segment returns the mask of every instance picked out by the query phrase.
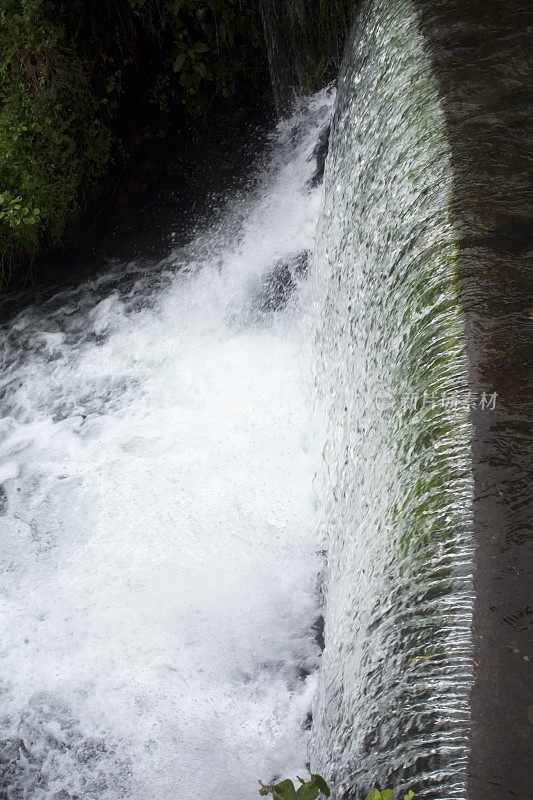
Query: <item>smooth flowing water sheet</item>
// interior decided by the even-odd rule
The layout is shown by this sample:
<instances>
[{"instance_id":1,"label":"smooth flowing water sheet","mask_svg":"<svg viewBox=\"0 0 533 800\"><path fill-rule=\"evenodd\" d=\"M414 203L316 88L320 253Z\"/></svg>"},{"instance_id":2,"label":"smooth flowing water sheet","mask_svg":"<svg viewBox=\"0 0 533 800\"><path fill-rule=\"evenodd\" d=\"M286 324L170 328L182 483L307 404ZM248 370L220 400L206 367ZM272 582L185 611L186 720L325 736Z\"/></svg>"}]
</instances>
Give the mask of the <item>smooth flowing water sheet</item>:
<instances>
[{"instance_id":1,"label":"smooth flowing water sheet","mask_svg":"<svg viewBox=\"0 0 533 800\"><path fill-rule=\"evenodd\" d=\"M465 796L471 662L472 551L468 400L462 314L456 291L454 230L449 212L451 189L450 160L438 95L413 5L409 0L365 0L359 5L340 77L325 177L325 206L320 220L311 293L317 302L317 391L326 408L328 434L317 494L322 500L322 529L328 564L323 579L325 614L325 645L313 715L312 757L316 768L332 779L339 800L365 797L371 786L394 786L400 794L412 788L418 797L439 799Z\"/></svg>"}]
</instances>

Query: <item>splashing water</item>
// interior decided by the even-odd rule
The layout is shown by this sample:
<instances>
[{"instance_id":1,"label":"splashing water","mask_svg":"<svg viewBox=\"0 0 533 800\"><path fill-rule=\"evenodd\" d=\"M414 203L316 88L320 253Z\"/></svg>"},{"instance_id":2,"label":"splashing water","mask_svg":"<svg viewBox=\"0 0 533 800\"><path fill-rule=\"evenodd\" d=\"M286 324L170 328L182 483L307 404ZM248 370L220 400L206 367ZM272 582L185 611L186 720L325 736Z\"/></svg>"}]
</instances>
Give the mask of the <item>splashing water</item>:
<instances>
[{"instance_id":1,"label":"splashing water","mask_svg":"<svg viewBox=\"0 0 533 800\"><path fill-rule=\"evenodd\" d=\"M312 625L317 615L316 579L320 564L316 550L312 479L316 462L309 430L299 293L321 203L321 188L311 188L313 147L330 113L332 97L324 92L305 102L276 132L271 161L256 191L229 204L223 221L200 235L152 274L139 269L94 281L20 314L6 330L2 384L1 469L3 515L0 519L2 568L1 733L2 797L47 800L62 798L212 800L216 796L247 800L257 792L257 779L305 771L308 714L318 656Z\"/></svg>"}]
</instances>

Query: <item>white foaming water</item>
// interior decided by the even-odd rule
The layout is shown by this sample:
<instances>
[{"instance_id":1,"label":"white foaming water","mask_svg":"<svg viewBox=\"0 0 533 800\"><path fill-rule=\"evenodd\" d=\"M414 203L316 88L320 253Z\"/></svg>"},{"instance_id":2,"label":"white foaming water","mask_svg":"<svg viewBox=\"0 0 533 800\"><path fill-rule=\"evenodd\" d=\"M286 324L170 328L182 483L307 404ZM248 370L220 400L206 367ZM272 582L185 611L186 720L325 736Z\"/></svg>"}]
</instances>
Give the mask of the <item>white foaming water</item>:
<instances>
[{"instance_id":1,"label":"white foaming water","mask_svg":"<svg viewBox=\"0 0 533 800\"><path fill-rule=\"evenodd\" d=\"M1 459L4 513L0 520L2 579L1 717L3 788L9 798L85 798L143 800L250 800L257 792L257 779L305 772L308 713L319 651L310 628L317 614L315 588L318 569L312 489L315 460L309 429L298 284L302 279L296 266L291 277L297 288L287 302L280 302L298 255L312 248L322 192L307 186L315 168L312 149L331 108L331 97L321 92L278 128L272 162L255 194L228 211L225 221L173 257L174 272L164 288L154 288L146 276L114 290L106 279L62 295L44 307L23 312L6 332Z\"/></svg>"}]
</instances>

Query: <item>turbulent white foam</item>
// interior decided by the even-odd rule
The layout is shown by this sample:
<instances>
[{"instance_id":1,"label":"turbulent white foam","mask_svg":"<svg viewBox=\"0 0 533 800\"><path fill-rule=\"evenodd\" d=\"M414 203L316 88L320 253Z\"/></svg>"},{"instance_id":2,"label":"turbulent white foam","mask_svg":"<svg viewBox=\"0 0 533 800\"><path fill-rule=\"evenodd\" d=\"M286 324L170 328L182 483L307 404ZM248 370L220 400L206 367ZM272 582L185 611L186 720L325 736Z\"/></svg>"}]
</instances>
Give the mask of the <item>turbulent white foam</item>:
<instances>
[{"instance_id":1,"label":"turbulent white foam","mask_svg":"<svg viewBox=\"0 0 533 800\"><path fill-rule=\"evenodd\" d=\"M332 101L321 93L278 129L271 163L256 194L228 209L227 220L175 255L168 267L179 266L165 287L147 293L148 277L113 290L105 279L54 299L45 309L23 312L6 333L1 459L4 487L0 542L3 565L1 688L4 784L12 797L39 800L68 797L156 800L249 800L257 791L257 779L306 771L306 730L318 650L310 629L316 614L315 585L319 565L315 547L312 489L315 450L310 446L298 293L283 308L268 312L261 308L261 283L280 259L287 261L312 247L322 190L307 187L316 164L309 158Z\"/></svg>"}]
</instances>

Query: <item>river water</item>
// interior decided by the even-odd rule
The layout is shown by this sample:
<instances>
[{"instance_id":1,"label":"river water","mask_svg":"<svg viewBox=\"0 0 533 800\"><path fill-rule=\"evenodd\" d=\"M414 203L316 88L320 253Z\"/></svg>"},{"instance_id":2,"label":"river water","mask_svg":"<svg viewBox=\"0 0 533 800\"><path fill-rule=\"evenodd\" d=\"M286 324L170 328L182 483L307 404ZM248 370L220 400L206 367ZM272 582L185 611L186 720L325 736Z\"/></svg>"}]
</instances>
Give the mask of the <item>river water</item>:
<instances>
[{"instance_id":1,"label":"river water","mask_svg":"<svg viewBox=\"0 0 533 800\"><path fill-rule=\"evenodd\" d=\"M479 65L493 38L486 9L472 11L480 33L455 38L458 2L434 15L435 5L412 0L361 0L336 88L302 100L272 133L248 187L231 192L214 217L183 236L184 219L176 221L178 247L165 259L116 264L100 277L26 308L3 328L0 438L0 555L2 560L0 680L0 800L252 800L261 780L302 775L310 766L330 780L337 800L360 800L374 784L429 800L463 799L476 790L495 798L510 783L526 785L525 691L514 693L515 674L525 686L528 658L499 623L504 601L514 630L526 612L519 560L508 557L509 542L524 543L525 489L515 489L524 447L521 377L526 363L522 329L526 238L521 225L500 223L506 195L493 191L483 143L519 139L522 101L509 104L521 60L511 58L500 102L513 125L495 125L496 99L483 100L471 58ZM261 4L279 107L292 100L290 31L279 31L278 1ZM479 405L472 392L493 390L506 370L509 411ZM519 720L503 756L496 723ZM318 154L332 120L323 186ZM467 148L478 105L484 130ZM521 1L514 2L516 30L522 27ZM508 170L509 198L515 190L514 173ZM482 678L472 695L474 667ZM494 343L501 328L506 347ZM494 31L503 24L494 11Z\"/></svg>"}]
</instances>

